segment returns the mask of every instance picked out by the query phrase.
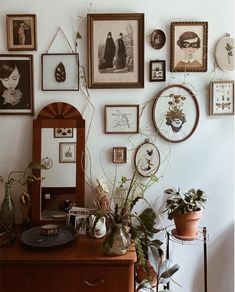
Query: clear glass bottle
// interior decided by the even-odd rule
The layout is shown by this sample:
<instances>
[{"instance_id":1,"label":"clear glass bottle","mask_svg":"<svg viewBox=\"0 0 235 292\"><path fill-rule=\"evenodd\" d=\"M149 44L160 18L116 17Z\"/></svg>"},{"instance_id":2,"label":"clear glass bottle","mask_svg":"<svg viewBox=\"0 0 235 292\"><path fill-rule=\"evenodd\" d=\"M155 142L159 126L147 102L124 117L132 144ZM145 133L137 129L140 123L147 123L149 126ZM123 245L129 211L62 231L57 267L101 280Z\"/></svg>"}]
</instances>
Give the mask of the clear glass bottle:
<instances>
[{"instance_id":1,"label":"clear glass bottle","mask_svg":"<svg viewBox=\"0 0 235 292\"><path fill-rule=\"evenodd\" d=\"M11 194L11 184L7 183L5 183L5 196L1 206L1 225L3 229L4 230L8 231L12 231L14 229L15 225L15 205L12 199Z\"/></svg>"}]
</instances>

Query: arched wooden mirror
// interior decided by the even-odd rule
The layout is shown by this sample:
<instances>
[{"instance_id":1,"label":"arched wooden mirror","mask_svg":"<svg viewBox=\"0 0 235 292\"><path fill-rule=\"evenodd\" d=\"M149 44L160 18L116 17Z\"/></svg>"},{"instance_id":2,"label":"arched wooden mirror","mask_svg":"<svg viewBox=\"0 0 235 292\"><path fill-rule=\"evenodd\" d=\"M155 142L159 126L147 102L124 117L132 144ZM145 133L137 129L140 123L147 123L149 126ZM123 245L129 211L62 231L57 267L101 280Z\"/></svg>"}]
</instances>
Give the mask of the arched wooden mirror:
<instances>
[{"instance_id":1,"label":"arched wooden mirror","mask_svg":"<svg viewBox=\"0 0 235 292\"><path fill-rule=\"evenodd\" d=\"M42 224L54 222L59 223L64 222L66 213L65 214L66 204L70 201L79 206L84 207L84 171L83 171L85 152L85 122L78 110L70 104L61 102L56 102L48 105L40 111L36 119L33 120L33 161L41 161L47 166L48 170L34 170L34 175L46 178L41 181L36 181L32 183L32 217L34 224Z\"/></svg>"}]
</instances>

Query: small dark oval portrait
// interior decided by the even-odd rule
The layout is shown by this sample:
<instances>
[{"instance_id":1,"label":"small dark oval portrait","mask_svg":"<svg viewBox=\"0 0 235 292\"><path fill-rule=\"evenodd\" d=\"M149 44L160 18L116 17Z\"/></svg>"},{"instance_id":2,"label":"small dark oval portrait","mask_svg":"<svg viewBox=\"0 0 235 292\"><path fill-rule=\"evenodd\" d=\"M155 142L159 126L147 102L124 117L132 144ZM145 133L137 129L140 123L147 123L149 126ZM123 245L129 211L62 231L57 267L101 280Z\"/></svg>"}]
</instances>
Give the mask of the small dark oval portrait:
<instances>
[{"instance_id":1,"label":"small dark oval portrait","mask_svg":"<svg viewBox=\"0 0 235 292\"><path fill-rule=\"evenodd\" d=\"M158 50L162 48L165 45L166 39L165 33L161 30L157 30L159 29L155 30L154 30L151 35L151 44L154 49L158 49Z\"/></svg>"}]
</instances>

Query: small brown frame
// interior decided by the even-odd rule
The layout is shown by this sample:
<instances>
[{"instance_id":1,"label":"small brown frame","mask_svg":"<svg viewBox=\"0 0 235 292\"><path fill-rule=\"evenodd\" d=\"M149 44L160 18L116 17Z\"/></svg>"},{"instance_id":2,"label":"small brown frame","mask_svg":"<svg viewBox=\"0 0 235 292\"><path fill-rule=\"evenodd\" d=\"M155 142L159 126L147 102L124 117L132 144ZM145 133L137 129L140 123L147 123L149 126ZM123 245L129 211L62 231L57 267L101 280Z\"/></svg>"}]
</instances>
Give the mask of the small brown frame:
<instances>
[{"instance_id":1,"label":"small brown frame","mask_svg":"<svg viewBox=\"0 0 235 292\"><path fill-rule=\"evenodd\" d=\"M144 88L144 14L140 13L126 13L124 14L87 14L87 29L88 35L87 39L88 43L88 84L89 88ZM105 51L106 43L110 49ZM106 38L109 38L111 41L106 42ZM124 43L120 40L123 39ZM108 37L110 34L111 38ZM122 49L117 49L122 47Z\"/></svg>"},{"instance_id":2,"label":"small brown frame","mask_svg":"<svg viewBox=\"0 0 235 292\"><path fill-rule=\"evenodd\" d=\"M207 62L208 40L208 22L171 22L171 57L170 72L207 72Z\"/></svg>"},{"instance_id":3,"label":"small brown frame","mask_svg":"<svg viewBox=\"0 0 235 292\"><path fill-rule=\"evenodd\" d=\"M9 51L36 51L37 49L37 28L36 15L34 14L8 14L6 16L7 38L7 46Z\"/></svg>"},{"instance_id":4,"label":"small brown frame","mask_svg":"<svg viewBox=\"0 0 235 292\"><path fill-rule=\"evenodd\" d=\"M60 143L59 144L59 162L62 163L75 163L76 161L76 142L62 142Z\"/></svg>"},{"instance_id":5,"label":"small brown frame","mask_svg":"<svg viewBox=\"0 0 235 292\"><path fill-rule=\"evenodd\" d=\"M125 147L113 147L112 159L113 163L126 163L127 161L127 148Z\"/></svg>"},{"instance_id":6,"label":"small brown frame","mask_svg":"<svg viewBox=\"0 0 235 292\"><path fill-rule=\"evenodd\" d=\"M161 30L157 29L153 31L151 35L150 42L151 40L151 44L153 48L158 50L162 48L165 45L166 39L165 33Z\"/></svg>"},{"instance_id":7,"label":"small brown frame","mask_svg":"<svg viewBox=\"0 0 235 292\"><path fill-rule=\"evenodd\" d=\"M54 128L54 138L73 138L73 128Z\"/></svg>"},{"instance_id":8,"label":"small brown frame","mask_svg":"<svg viewBox=\"0 0 235 292\"><path fill-rule=\"evenodd\" d=\"M166 61L164 60L152 60L151 62L150 60L149 71L149 76L150 82L164 82L166 79Z\"/></svg>"}]
</instances>

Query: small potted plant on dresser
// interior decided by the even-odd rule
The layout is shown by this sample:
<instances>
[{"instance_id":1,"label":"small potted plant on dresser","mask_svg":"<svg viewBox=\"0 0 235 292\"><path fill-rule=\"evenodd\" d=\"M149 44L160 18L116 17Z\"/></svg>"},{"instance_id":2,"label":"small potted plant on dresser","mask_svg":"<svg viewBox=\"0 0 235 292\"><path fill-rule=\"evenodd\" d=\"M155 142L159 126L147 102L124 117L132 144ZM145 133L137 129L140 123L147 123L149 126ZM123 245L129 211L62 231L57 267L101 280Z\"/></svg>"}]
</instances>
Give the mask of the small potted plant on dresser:
<instances>
[{"instance_id":1,"label":"small potted plant on dresser","mask_svg":"<svg viewBox=\"0 0 235 292\"><path fill-rule=\"evenodd\" d=\"M197 238L198 234L198 227L199 221L202 215L202 207L203 209L205 204L207 199L206 199L203 191L199 189L191 189L182 195L179 188L178 190L172 189L167 189L164 193L170 196L166 204L166 210L163 211L168 213L168 219L174 219L176 229L172 230L172 234L176 237L183 240L193 240Z\"/></svg>"}]
</instances>

